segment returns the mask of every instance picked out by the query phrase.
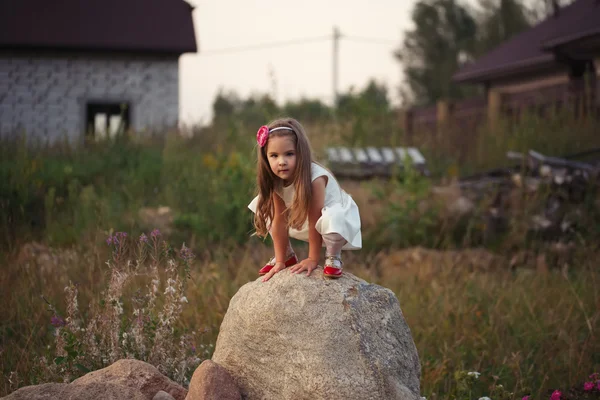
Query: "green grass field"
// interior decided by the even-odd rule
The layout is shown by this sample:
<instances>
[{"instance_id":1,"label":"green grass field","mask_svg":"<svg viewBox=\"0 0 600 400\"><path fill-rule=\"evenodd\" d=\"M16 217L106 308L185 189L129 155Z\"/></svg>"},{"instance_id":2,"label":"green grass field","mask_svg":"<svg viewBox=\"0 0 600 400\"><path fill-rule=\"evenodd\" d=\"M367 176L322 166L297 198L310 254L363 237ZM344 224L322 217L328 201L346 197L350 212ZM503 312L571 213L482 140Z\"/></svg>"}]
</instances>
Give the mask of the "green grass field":
<instances>
[{"instance_id":1,"label":"green grass field","mask_svg":"<svg viewBox=\"0 0 600 400\"><path fill-rule=\"evenodd\" d=\"M210 356L230 299L243 284L256 278L256 272L272 254L268 245L250 236L252 225L246 205L254 192L253 146L239 133L249 130L235 125L218 136L213 127L187 139L175 135L153 144L130 141L105 142L79 150L64 148L32 150L22 142L4 142L0 148L0 285L3 303L0 309L0 397L24 385L59 380L67 370L70 379L108 363L113 356L134 356L161 363L165 373L184 383L194 369L177 376L172 365L185 359L189 368ZM597 197L591 196L582 208L582 229L570 239L574 247L566 257L548 257L540 269L534 263L510 263L514 255L528 251L538 257L549 252L552 244L526 234L521 223L545 198L522 197L524 204L507 232L492 243L477 239L481 220L454 221L436 207L422 207L429 199L430 182L414 178L402 181L343 183L359 203L364 221L364 249L345 256L346 271L395 291L418 350L422 367L421 394L429 399L519 399L528 394L533 399L549 398L554 389L563 391L563 399L600 398L600 390L582 391L591 374L600 370L599 218ZM565 139L572 126L552 122L537 121L498 136L483 135L464 165L455 165L451 137L436 147L425 141L422 145L437 178L477 171L502 161L505 151L534 148L555 156L599 145L593 126L581 125L579 139ZM144 219L142 210L154 210L167 205L172 217L162 235L178 250L183 242L196 253L187 280L182 265L170 272L163 260L154 276L151 252L138 272L120 284L111 281L111 273L127 260L106 264L112 254L105 238L121 230L136 239L143 231L148 235L156 226ZM73 288L77 288L79 324L103 333L114 325L115 342L106 341L94 348L81 332L66 334L73 321L59 320L73 312ZM153 276L159 277L162 291L168 275L174 277L175 293L187 302L147 295ZM320 155L326 143L338 143L339 127L327 141L325 135L315 135L315 151ZM136 331L133 315L137 307L149 322L148 331ZM165 313L170 313L175 332L164 331ZM141 340L136 344L122 335L128 332ZM187 348L176 345L184 335ZM397 144L392 139L377 144Z\"/></svg>"}]
</instances>

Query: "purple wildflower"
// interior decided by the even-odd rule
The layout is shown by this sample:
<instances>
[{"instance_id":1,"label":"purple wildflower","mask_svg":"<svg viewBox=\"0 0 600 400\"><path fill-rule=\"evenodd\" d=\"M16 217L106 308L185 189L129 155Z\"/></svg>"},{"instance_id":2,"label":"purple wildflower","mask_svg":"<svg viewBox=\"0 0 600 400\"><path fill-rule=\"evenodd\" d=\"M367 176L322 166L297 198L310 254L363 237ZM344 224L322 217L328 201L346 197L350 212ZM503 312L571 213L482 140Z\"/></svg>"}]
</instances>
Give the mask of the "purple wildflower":
<instances>
[{"instance_id":1,"label":"purple wildflower","mask_svg":"<svg viewBox=\"0 0 600 400\"><path fill-rule=\"evenodd\" d=\"M594 389L594 382L590 382L592 381L588 382L585 382L584 385L584 391L592 391L590 390Z\"/></svg>"},{"instance_id":2,"label":"purple wildflower","mask_svg":"<svg viewBox=\"0 0 600 400\"><path fill-rule=\"evenodd\" d=\"M115 235L115 237L119 239L119 240L124 239L127 237L127 233L125 232L116 232Z\"/></svg>"},{"instance_id":3,"label":"purple wildflower","mask_svg":"<svg viewBox=\"0 0 600 400\"><path fill-rule=\"evenodd\" d=\"M597 383L597 386L596 388L599 392L600 390L600 380L599 380L595 383Z\"/></svg>"},{"instance_id":4,"label":"purple wildflower","mask_svg":"<svg viewBox=\"0 0 600 400\"><path fill-rule=\"evenodd\" d=\"M57 328L65 326L66 324L65 320L61 317L56 315L53 315L50 321L53 326Z\"/></svg>"},{"instance_id":5,"label":"purple wildflower","mask_svg":"<svg viewBox=\"0 0 600 400\"><path fill-rule=\"evenodd\" d=\"M109 236L106 240L107 245L109 245L109 247L112 243L112 236Z\"/></svg>"},{"instance_id":6,"label":"purple wildflower","mask_svg":"<svg viewBox=\"0 0 600 400\"><path fill-rule=\"evenodd\" d=\"M562 394L559 390L555 390L552 394L550 398L550 400L560 400L562 395Z\"/></svg>"},{"instance_id":7,"label":"purple wildflower","mask_svg":"<svg viewBox=\"0 0 600 400\"><path fill-rule=\"evenodd\" d=\"M144 234L146 233L142 233L140 237L139 238L140 243L148 243L148 237Z\"/></svg>"},{"instance_id":8,"label":"purple wildflower","mask_svg":"<svg viewBox=\"0 0 600 400\"><path fill-rule=\"evenodd\" d=\"M195 256L192 251L183 244L181 249L180 252L180 256L184 261L189 263Z\"/></svg>"},{"instance_id":9,"label":"purple wildflower","mask_svg":"<svg viewBox=\"0 0 600 400\"><path fill-rule=\"evenodd\" d=\"M194 353L196 353L196 346L194 345L191 346L191 351Z\"/></svg>"},{"instance_id":10,"label":"purple wildflower","mask_svg":"<svg viewBox=\"0 0 600 400\"><path fill-rule=\"evenodd\" d=\"M154 229L151 233L151 237L154 238L156 238L161 235L159 230L158 229Z\"/></svg>"}]
</instances>

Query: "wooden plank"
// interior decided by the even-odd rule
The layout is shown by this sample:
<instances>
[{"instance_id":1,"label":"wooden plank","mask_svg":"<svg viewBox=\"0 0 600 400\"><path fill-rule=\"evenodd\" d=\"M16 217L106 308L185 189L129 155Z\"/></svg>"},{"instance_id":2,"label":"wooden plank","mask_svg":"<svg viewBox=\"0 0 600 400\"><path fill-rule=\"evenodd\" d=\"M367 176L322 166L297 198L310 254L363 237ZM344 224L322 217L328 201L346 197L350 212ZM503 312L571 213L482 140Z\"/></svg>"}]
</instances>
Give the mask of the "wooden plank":
<instances>
[{"instance_id":1,"label":"wooden plank","mask_svg":"<svg viewBox=\"0 0 600 400\"><path fill-rule=\"evenodd\" d=\"M408 149L408 153L413 161L414 164L425 164L425 159L422 155L417 149L413 147L409 147Z\"/></svg>"},{"instance_id":2,"label":"wooden plank","mask_svg":"<svg viewBox=\"0 0 600 400\"><path fill-rule=\"evenodd\" d=\"M334 163L336 163L341 161L341 157L340 157L336 148L329 147L331 148L327 148L327 152L328 160Z\"/></svg>"},{"instance_id":3,"label":"wooden plank","mask_svg":"<svg viewBox=\"0 0 600 400\"><path fill-rule=\"evenodd\" d=\"M536 160L537 162L547 164L554 167L565 167L573 169L578 169L588 171L592 171L595 169L592 165L585 163L576 161L572 161L557 157L550 156L546 156L540 153L530 149L528 153L530 158Z\"/></svg>"},{"instance_id":4,"label":"wooden plank","mask_svg":"<svg viewBox=\"0 0 600 400\"><path fill-rule=\"evenodd\" d=\"M364 149L360 148L354 148L353 151L354 151L355 159L360 163L367 163L369 160L367 154Z\"/></svg>"},{"instance_id":5,"label":"wooden plank","mask_svg":"<svg viewBox=\"0 0 600 400\"><path fill-rule=\"evenodd\" d=\"M404 165L403 164L405 159L407 155L405 154L407 154L405 149L401 147L396 147L395 150L398 156L398 164Z\"/></svg>"},{"instance_id":6,"label":"wooden plank","mask_svg":"<svg viewBox=\"0 0 600 400\"><path fill-rule=\"evenodd\" d=\"M367 147L366 151L368 156L369 157L371 162L378 164L382 164L383 162L383 158L377 149L373 147Z\"/></svg>"},{"instance_id":7,"label":"wooden plank","mask_svg":"<svg viewBox=\"0 0 600 400\"><path fill-rule=\"evenodd\" d=\"M396 161L396 157L394 155L393 149L388 147L384 147L386 148L382 148L381 150L383 157L385 163L390 164L394 163Z\"/></svg>"},{"instance_id":8,"label":"wooden plank","mask_svg":"<svg viewBox=\"0 0 600 400\"><path fill-rule=\"evenodd\" d=\"M411 157L411 161L419 171L427 174L425 167L425 160L421 153L415 148L409 148L399 147L395 148L389 147L385 147L379 148L371 146L364 148L356 148L338 147L325 149L330 166L336 175L356 179L367 179L371 177L390 177L393 173L393 165L396 164L400 166L406 161L407 157Z\"/></svg>"},{"instance_id":9,"label":"wooden plank","mask_svg":"<svg viewBox=\"0 0 600 400\"><path fill-rule=\"evenodd\" d=\"M348 148L342 147L338 149L339 154L341 158L342 162L347 163L352 163L355 161L353 156L351 152Z\"/></svg>"}]
</instances>

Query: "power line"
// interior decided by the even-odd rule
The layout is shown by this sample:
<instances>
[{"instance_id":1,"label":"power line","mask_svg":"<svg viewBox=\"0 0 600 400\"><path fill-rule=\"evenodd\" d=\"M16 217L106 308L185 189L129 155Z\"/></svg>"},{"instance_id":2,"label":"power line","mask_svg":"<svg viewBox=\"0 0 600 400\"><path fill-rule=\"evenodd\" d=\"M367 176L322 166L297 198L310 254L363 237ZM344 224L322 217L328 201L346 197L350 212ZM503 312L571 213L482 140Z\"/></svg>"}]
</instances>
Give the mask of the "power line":
<instances>
[{"instance_id":1,"label":"power line","mask_svg":"<svg viewBox=\"0 0 600 400\"><path fill-rule=\"evenodd\" d=\"M352 41L358 42L362 42L376 44L383 44L387 45L396 44L399 42L397 40L393 40L380 38L356 37L358 36L342 36L343 39L346 39Z\"/></svg>"},{"instance_id":2,"label":"power line","mask_svg":"<svg viewBox=\"0 0 600 400\"><path fill-rule=\"evenodd\" d=\"M307 38L284 41L265 43L253 45L242 46L238 46L226 48L218 49L211 49L204 51L199 51L200 55L212 55L221 54L242 52L246 51L264 49L268 48L283 47L308 43L318 42L327 40L331 40L331 36L321 36L319 37Z\"/></svg>"},{"instance_id":3,"label":"power line","mask_svg":"<svg viewBox=\"0 0 600 400\"><path fill-rule=\"evenodd\" d=\"M236 53L248 51L265 49L270 48L283 47L331 40L332 36L320 36L318 37L296 39L285 41L272 42L250 45L229 47L225 48L217 49L200 50L199 55L214 55ZM339 34L338 38L350 41L386 45L393 45L398 43L398 41L394 40L379 38L373 38L354 36L348 36Z\"/></svg>"}]
</instances>

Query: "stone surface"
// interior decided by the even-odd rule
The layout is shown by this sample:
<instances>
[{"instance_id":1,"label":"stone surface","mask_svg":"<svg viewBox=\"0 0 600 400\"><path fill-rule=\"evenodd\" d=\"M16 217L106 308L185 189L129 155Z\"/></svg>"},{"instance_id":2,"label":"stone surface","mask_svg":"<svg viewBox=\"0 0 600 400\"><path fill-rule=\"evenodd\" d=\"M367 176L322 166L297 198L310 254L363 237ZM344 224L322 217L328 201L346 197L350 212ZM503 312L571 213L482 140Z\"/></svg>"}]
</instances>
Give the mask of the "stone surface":
<instances>
[{"instance_id":1,"label":"stone surface","mask_svg":"<svg viewBox=\"0 0 600 400\"><path fill-rule=\"evenodd\" d=\"M71 385L75 386L80 385L88 385L94 382L109 382L138 389L143 394L145 399L152 400L156 393L162 390L174 397L177 400L184 400L187 394L187 390L160 373L156 367L141 361L132 359L124 359L118 361L106 368L91 372L73 381Z\"/></svg>"},{"instance_id":2,"label":"stone surface","mask_svg":"<svg viewBox=\"0 0 600 400\"><path fill-rule=\"evenodd\" d=\"M154 396L152 400L175 400L174 397L167 393L161 390Z\"/></svg>"},{"instance_id":3,"label":"stone surface","mask_svg":"<svg viewBox=\"0 0 600 400\"><path fill-rule=\"evenodd\" d=\"M347 272L338 280L323 280L322 269L318 267L309 278L304 274L291 274L287 270L277 274L269 282L261 282L260 278L243 286L232 299L220 329L213 359L230 373L240 390L244 399L386 399L419 400L420 366L417 351L408 326L405 321L398 301L393 292L378 285L369 284Z\"/></svg>"},{"instance_id":4,"label":"stone surface","mask_svg":"<svg viewBox=\"0 0 600 400\"><path fill-rule=\"evenodd\" d=\"M225 368L210 360L205 360L195 371L191 380L188 394L185 400L241 400L242 398L239 390L232 378Z\"/></svg>"},{"instance_id":5,"label":"stone surface","mask_svg":"<svg viewBox=\"0 0 600 400\"><path fill-rule=\"evenodd\" d=\"M137 388L122 385L112 382L93 382L85 385L75 385L63 383L51 383L24 387L1 399L4 400L96 400L100 399L107 400L146 400L147 398Z\"/></svg>"}]
</instances>

